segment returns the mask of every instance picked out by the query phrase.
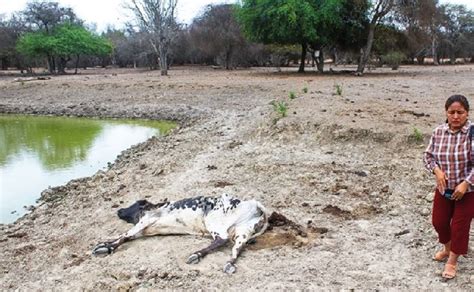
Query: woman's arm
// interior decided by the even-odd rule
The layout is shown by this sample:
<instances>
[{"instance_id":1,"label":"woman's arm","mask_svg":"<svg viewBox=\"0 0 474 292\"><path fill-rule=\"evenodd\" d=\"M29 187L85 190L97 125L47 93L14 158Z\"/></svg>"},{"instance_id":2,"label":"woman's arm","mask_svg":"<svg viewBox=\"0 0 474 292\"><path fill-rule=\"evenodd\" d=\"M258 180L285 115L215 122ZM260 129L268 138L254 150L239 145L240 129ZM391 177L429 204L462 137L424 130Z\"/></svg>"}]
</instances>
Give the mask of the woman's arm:
<instances>
[{"instance_id":1,"label":"woman's arm","mask_svg":"<svg viewBox=\"0 0 474 292\"><path fill-rule=\"evenodd\" d=\"M429 144L423 154L423 159L425 168L431 173L434 173L435 168L438 167L438 166L434 158L433 152L434 148L434 139L435 141L434 135L434 131L431 137Z\"/></svg>"},{"instance_id":2,"label":"woman's arm","mask_svg":"<svg viewBox=\"0 0 474 292\"><path fill-rule=\"evenodd\" d=\"M445 190L446 186L446 179L447 181L446 175L442 169L440 168L435 159L433 154L434 150L435 138L435 134L436 130L434 130L432 135L430 139L430 142L427 148L424 152L423 158L425 167L429 172L435 175L436 185L436 186L442 195L443 194Z\"/></svg>"}]
</instances>

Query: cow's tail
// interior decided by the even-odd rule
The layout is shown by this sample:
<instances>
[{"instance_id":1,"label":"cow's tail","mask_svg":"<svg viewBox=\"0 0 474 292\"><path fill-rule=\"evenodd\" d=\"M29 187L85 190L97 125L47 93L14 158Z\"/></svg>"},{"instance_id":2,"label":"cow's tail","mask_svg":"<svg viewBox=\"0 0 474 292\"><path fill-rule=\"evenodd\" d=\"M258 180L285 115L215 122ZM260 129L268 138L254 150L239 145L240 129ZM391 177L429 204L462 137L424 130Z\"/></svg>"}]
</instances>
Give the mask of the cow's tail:
<instances>
[{"instance_id":1,"label":"cow's tail","mask_svg":"<svg viewBox=\"0 0 474 292\"><path fill-rule=\"evenodd\" d=\"M258 209L261 213L261 219L256 229L254 234L249 238L252 239L263 234L267 229L269 225L269 219L270 215L266 208L259 202L257 201L255 201L257 206L257 211Z\"/></svg>"}]
</instances>

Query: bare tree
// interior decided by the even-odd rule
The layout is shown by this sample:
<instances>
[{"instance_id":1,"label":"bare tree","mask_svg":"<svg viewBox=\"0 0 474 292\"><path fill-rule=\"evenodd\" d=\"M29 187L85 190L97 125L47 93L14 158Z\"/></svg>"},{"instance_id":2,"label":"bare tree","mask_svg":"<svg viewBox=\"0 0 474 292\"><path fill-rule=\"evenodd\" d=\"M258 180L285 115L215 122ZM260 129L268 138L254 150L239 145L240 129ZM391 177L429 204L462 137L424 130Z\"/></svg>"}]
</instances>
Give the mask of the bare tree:
<instances>
[{"instance_id":1,"label":"bare tree","mask_svg":"<svg viewBox=\"0 0 474 292\"><path fill-rule=\"evenodd\" d=\"M451 64L455 64L456 58L460 57L465 58L471 57L471 62L473 61L472 57L474 54L474 11L468 9L463 5L454 5L449 4L445 5L441 5L439 10L441 11L442 17L442 26L440 30L438 51L444 58L449 56Z\"/></svg>"},{"instance_id":2,"label":"bare tree","mask_svg":"<svg viewBox=\"0 0 474 292\"><path fill-rule=\"evenodd\" d=\"M222 4L218 5L208 5L206 11L199 17L194 20L191 26L190 32L193 39L198 48L210 55L217 57L219 63L223 63L226 69L232 69L235 65L235 60L247 44L235 17L233 11L233 5L229 4Z\"/></svg>"},{"instance_id":3,"label":"bare tree","mask_svg":"<svg viewBox=\"0 0 474 292\"><path fill-rule=\"evenodd\" d=\"M170 47L174 37L176 37L179 26L176 21L175 16L175 11L177 4L177 0L131 0L132 4L129 7L133 12L141 28L149 34L149 41L153 49L159 57L161 75L167 75L168 65L168 56L170 52Z\"/></svg>"},{"instance_id":4,"label":"bare tree","mask_svg":"<svg viewBox=\"0 0 474 292\"><path fill-rule=\"evenodd\" d=\"M3 18L3 15L0 15L0 70L7 70L10 65L17 65L17 62L20 56L16 53L15 46L18 39L21 34L27 31L22 22L21 23L15 15L11 19L7 20Z\"/></svg>"},{"instance_id":5,"label":"bare tree","mask_svg":"<svg viewBox=\"0 0 474 292\"><path fill-rule=\"evenodd\" d=\"M378 23L380 23L387 14L392 11L396 0L378 0L374 1L371 13L371 19L370 21L367 42L362 51L357 70L358 73L363 73L365 67L370 55L374 39L375 29Z\"/></svg>"},{"instance_id":6,"label":"bare tree","mask_svg":"<svg viewBox=\"0 0 474 292\"><path fill-rule=\"evenodd\" d=\"M82 21L78 19L72 8L59 6L59 3L53 2L41 1L43 2L31 2L27 3L27 6L23 13L26 23L41 30L45 31L49 34L53 28L60 24L67 23L71 23L82 24Z\"/></svg>"},{"instance_id":7,"label":"bare tree","mask_svg":"<svg viewBox=\"0 0 474 292\"><path fill-rule=\"evenodd\" d=\"M424 64L424 59L429 53L430 48L432 44L432 39L430 35L430 23L431 16L427 11L426 6L438 0L403 0L397 9L397 13L396 18L405 29L405 33L407 37L407 46L405 51L412 62L416 57L418 64Z\"/></svg>"}]
</instances>

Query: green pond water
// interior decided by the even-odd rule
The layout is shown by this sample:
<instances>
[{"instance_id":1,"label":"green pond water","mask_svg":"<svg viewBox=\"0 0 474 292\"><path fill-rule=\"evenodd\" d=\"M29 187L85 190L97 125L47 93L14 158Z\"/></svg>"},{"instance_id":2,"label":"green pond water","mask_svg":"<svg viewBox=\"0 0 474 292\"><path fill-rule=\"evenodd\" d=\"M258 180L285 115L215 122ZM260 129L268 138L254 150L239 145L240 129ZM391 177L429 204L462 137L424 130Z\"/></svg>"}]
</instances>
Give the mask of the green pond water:
<instances>
[{"instance_id":1,"label":"green pond water","mask_svg":"<svg viewBox=\"0 0 474 292\"><path fill-rule=\"evenodd\" d=\"M107 167L108 162L113 162L119 153L135 144L146 141L149 137L163 135L176 126L174 123L142 120L105 120L81 118L45 117L18 115L0 115L0 223L12 223L26 212L24 206L34 205L44 189L64 184L72 179L91 175L99 170Z\"/></svg>"}]
</instances>

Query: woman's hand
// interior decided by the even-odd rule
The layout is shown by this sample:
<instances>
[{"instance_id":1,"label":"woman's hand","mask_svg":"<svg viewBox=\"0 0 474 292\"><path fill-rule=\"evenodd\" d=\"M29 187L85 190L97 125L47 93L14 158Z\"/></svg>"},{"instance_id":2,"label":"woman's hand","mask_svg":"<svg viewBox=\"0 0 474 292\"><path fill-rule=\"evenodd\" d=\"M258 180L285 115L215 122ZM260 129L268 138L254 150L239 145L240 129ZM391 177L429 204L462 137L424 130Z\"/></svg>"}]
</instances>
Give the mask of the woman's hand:
<instances>
[{"instance_id":1,"label":"woman's hand","mask_svg":"<svg viewBox=\"0 0 474 292\"><path fill-rule=\"evenodd\" d=\"M445 173L438 167L436 167L433 172L434 172L436 179L436 184L437 188L441 194L444 194L446 187L446 182L447 178Z\"/></svg>"},{"instance_id":2,"label":"woman's hand","mask_svg":"<svg viewBox=\"0 0 474 292\"><path fill-rule=\"evenodd\" d=\"M456 200L457 201L462 199L467 190L469 186L469 184L465 181L463 181L463 182L456 186L455 190L454 191L452 196L452 200Z\"/></svg>"}]
</instances>

